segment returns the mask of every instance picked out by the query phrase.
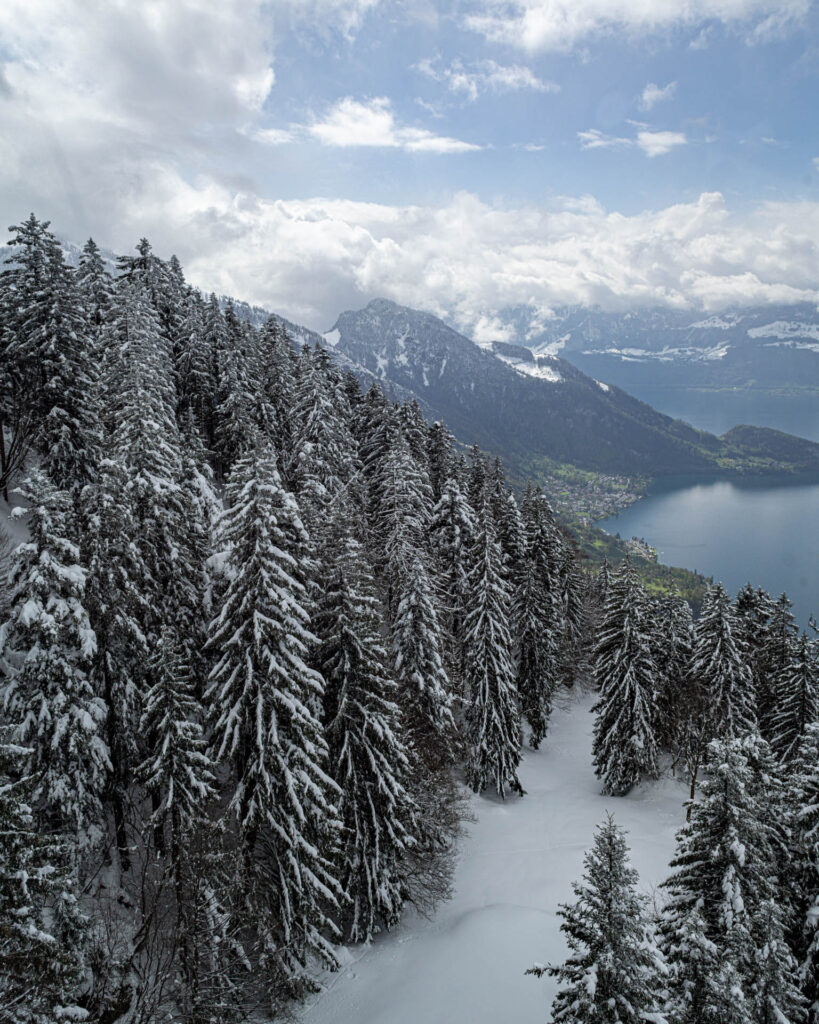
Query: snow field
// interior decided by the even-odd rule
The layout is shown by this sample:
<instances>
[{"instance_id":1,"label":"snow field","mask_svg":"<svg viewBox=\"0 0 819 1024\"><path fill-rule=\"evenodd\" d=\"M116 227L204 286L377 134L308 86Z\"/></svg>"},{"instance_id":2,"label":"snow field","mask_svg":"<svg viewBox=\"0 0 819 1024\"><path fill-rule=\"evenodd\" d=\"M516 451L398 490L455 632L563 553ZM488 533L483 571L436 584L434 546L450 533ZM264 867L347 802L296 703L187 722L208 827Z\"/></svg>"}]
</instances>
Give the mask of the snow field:
<instances>
[{"instance_id":1,"label":"snow field","mask_svg":"<svg viewBox=\"0 0 819 1024\"><path fill-rule=\"evenodd\" d=\"M625 798L603 797L591 764L593 695L564 696L553 714L548 737L539 751L525 750L519 775L527 795L502 801L491 796L472 797L471 808L476 820L469 824L456 873L454 897L428 921L410 912L395 932L379 936L370 947L350 947L338 975L324 975L326 988L300 1012L304 1024L531 1024L546 1024L557 982L523 975L534 962L561 962L567 954L556 913L559 903L573 901L571 883L581 877L584 852L591 844L595 827L610 810L618 824L627 829L632 862L640 873L640 887L648 896L667 875L676 831L683 822L686 786L670 777L642 785Z\"/></svg>"}]
</instances>

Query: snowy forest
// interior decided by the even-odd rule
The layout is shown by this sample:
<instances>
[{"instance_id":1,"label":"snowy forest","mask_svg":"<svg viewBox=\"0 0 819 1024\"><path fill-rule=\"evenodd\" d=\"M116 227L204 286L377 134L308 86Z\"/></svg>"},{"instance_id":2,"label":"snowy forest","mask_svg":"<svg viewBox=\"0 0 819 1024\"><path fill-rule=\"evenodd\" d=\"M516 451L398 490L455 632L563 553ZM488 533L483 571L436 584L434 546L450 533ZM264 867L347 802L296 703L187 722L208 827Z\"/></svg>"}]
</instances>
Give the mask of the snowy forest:
<instances>
[{"instance_id":1,"label":"snowy forest","mask_svg":"<svg viewBox=\"0 0 819 1024\"><path fill-rule=\"evenodd\" d=\"M0 534L0 1021L17 1024L63 1021L210 1024L285 1017L339 965L339 950L397 926L407 906L429 915L449 895L469 790L526 799L519 772L523 746L548 744L552 707L574 689L595 689L594 770L604 792L616 798L664 772L684 777L691 794L668 879L651 904L639 893L624 834L611 818L599 826L572 903L559 910L571 954L565 963L530 968L560 979L553 1021L622 1024L816 1024L819 1020L819 680L816 637L798 631L788 602L748 585L734 599L714 583L697 621L681 597L650 598L631 564L592 570L538 488L513 493L500 462L456 442L443 423L427 423L417 402L395 403L320 347L298 349L278 318L254 327L231 305L187 285L179 261L158 259L145 239L111 271L92 240L73 269L48 223L32 217L13 228L0 282L0 491L12 514Z\"/></svg>"}]
</instances>

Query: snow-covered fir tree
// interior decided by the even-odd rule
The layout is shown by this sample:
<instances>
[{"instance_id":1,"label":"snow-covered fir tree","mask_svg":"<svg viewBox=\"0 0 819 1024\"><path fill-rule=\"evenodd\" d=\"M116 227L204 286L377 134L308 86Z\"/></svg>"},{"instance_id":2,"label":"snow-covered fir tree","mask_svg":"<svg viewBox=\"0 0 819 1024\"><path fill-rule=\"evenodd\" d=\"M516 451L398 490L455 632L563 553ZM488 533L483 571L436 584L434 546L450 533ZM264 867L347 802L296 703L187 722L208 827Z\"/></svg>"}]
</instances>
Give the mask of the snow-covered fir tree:
<instances>
[{"instance_id":1,"label":"snow-covered fir tree","mask_svg":"<svg viewBox=\"0 0 819 1024\"><path fill-rule=\"evenodd\" d=\"M790 846L790 872L795 896L793 909L795 917L792 939L793 950L799 963L799 979L807 1002L810 1023L815 1024L819 1019L819 723L813 722L806 727L791 767L787 785L791 827Z\"/></svg>"},{"instance_id":2,"label":"snow-covered fir tree","mask_svg":"<svg viewBox=\"0 0 819 1024\"><path fill-rule=\"evenodd\" d=\"M635 1024L646 1021L665 1024L663 1013L664 963L651 931L646 899L637 892L638 874L630 864L624 831L610 817L597 828L592 848L585 855L583 880L572 885L577 901L560 907L561 927L571 952L565 963L558 966L536 965L527 972L539 977L546 975L557 978L561 985L552 1005L552 1021L568 1024Z\"/></svg>"},{"instance_id":3,"label":"snow-covered fir tree","mask_svg":"<svg viewBox=\"0 0 819 1024\"><path fill-rule=\"evenodd\" d=\"M463 671L463 628L468 590L469 559L475 532L475 516L456 479L450 477L441 486L440 497L433 510L429 528L430 542L440 582L442 623L447 632L452 654L449 667L450 673L460 676Z\"/></svg>"},{"instance_id":4,"label":"snow-covered fir tree","mask_svg":"<svg viewBox=\"0 0 819 1024\"><path fill-rule=\"evenodd\" d=\"M467 691L466 733L467 755L466 775L468 784L479 794L491 785L501 797L509 790L524 795L518 775L521 754L522 732L515 688L515 673L510 622L511 603L508 585L504 576L504 556L496 536L490 503L486 499L478 524L469 577L469 591L465 624L465 671Z\"/></svg>"},{"instance_id":5,"label":"snow-covered fir tree","mask_svg":"<svg viewBox=\"0 0 819 1024\"><path fill-rule=\"evenodd\" d=\"M706 711L711 735L719 737L736 737L756 727L755 696L751 672L748 666L733 608L729 597L721 584L717 583L708 587L700 618L696 623L694 649L690 674L702 692L702 705Z\"/></svg>"},{"instance_id":6,"label":"snow-covered fir tree","mask_svg":"<svg viewBox=\"0 0 819 1024\"><path fill-rule=\"evenodd\" d=\"M211 709L213 759L231 766L237 783L229 802L239 826L245 876L246 912L257 933L259 969L274 991L296 993L312 985L307 970L308 957L316 956L332 966L337 961L328 935L334 930L328 914L341 894L332 866L338 834L337 787L328 774L328 751L317 714L324 692L323 679L306 663L315 640L304 605L306 592L297 557L308 541L294 497L282 488L273 448L263 442L237 461L230 478L217 540L225 560L229 584L209 631L209 645L216 658L206 699Z\"/></svg>"},{"instance_id":7,"label":"snow-covered fir tree","mask_svg":"<svg viewBox=\"0 0 819 1024\"><path fill-rule=\"evenodd\" d=\"M513 596L512 621L517 648L516 666L517 670L516 680L522 711L530 726L530 743L535 750L545 737L552 708L552 698L558 683L559 670L558 663L561 634L561 604L557 588L555 561L559 553L552 514L547 502L539 492L529 491L523 504L522 517L525 535L525 545L520 557Z\"/></svg>"},{"instance_id":8,"label":"snow-covered fir tree","mask_svg":"<svg viewBox=\"0 0 819 1024\"><path fill-rule=\"evenodd\" d=\"M628 562L610 587L603 620L595 649L594 676L601 695L593 709L596 716L594 731L593 755L596 774L603 780L604 793L623 795L644 778L657 774L656 713L654 683L656 672L651 650L650 624L646 597L632 565Z\"/></svg>"},{"instance_id":9,"label":"snow-covered fir tree","mask_svg":"<svg viewBox=\"0 0 819 1024\"><path fill-rule=\"evenodd\" d=\"M56 489L43 472L36 469L21 492L27 505L30 540L17 546L11 567L11 608L9 620L0 626L0 671L3 675L3 703L15 742L28 749L20 771L36 780L31 794L39 822L47 828L70 832L82 849L95 844L102 835L101 802L110 765L104 731L107 706L94 694L89 678L90 664L96 652L96 640L84 602L87 572L79 563L79 549L68 539L70 514L67 494Z\"/></svg>"},{"instance_id":10,"label":"snow-covered fir tree","mask_svg":"<svg viewBox=\"0 0 819 1024\"><path fill-rule=\"evenodd\" d=\"M783 761L788 761L795 755L801 738L809 724L819 720L819 673L814 646L804 633L790 640L785 662L777 676L775 686L777 698L776 708L769 712L771 747Z\"/></svg>"},{"instance_id":11,"label":"snow-covered fir tree","mask_svg":"<svg viewBox=\"0 0 819 1024\"><path fill-rule=\"evenodd\" d=\"M338 879L347 898L343 911L344 935L351 941L367 941L382 927L390 928L398 922L406 893L406 859L412 843L414 805L407 788L410 765L404 742L396 685L387 671L387 656L381 638L384 626L371 577L359 542L343 536L337 541L337 554L329 568L314 627L320 641L315 661L325 680L324 709L325 732L329 749L329 772L341 790L339 812L344 828L339 854Z\"/></svg>"},{"instance_id":12,"label":"snow-covered fir tree","mask_svg":"<svg viewBox=\"0 0 819 1024\"><path fill-rule=\"evenodd\" d=\"M88 1021L89 1015L78 1003L83 993L85 920L79 909L73 854L66 839L36 827L27 796L34 780L19 774L19 763L29 761L28 751L3 739L0 743L0 923L0 1015L6 1024L47 1024L59 1020Z\"/></svg>"},{"instance_id":13,"label":"snow-covered fir tree","mask_svg":"<svg viewBox=\"0 0 819 1024\"><path fill-rule=\"evenodd\" d=\"M729 963L739 981L748 1019L767 1019L752 1016L766 999L759 986L769 985L771 997L778 986L782 1021L799 1020L798 999L793 998L796 975L794 965L788 963L781 947L783 919L770 916L770 901L778 898L779 821L782 815L774 761L765 741L755 734L738 739L711 742L700 801L693 804L689 822L679 831L672 875L664 884L670 895L662 914L661 935L671 969L670 984L675 999L689 1006L696 995L684 993L691 983L694 966L686 961L679 936L691 928L691 913L696 912L702 920L704 937L718 949L718 961L709 961L709 972L722 971ZM720 979L712 973L700 981L699 1000L705 990L712 991L720 988ZM759 966L765 962L769 971L780 971L779 981L772 976L763 984ZM703 1019L712 1019L706 1007Z\"/></svg>"}]
</instances>

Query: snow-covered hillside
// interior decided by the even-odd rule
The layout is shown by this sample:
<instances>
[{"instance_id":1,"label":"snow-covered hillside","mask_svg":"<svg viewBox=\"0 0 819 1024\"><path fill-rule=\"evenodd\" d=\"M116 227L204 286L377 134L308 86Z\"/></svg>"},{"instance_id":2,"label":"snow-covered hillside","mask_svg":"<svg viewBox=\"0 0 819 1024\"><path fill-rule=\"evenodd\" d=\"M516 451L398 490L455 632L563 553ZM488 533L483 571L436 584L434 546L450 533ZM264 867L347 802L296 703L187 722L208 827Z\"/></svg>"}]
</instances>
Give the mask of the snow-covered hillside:
<instances>
[{"instance_id":1,"label":"snow-covered hillside","mask_svg":"<svg viewBox=\"0 0 819 1024\"><path fill-rule=\"evenodd\" d=\"M580 694L555 711L548 736L540 752L526 751L519 775L528 795L503 801L485 796L471 800L475 819L464 842L456 876L454 898L428 920L408 915L404 924L392 934L380 936L370 948L351 950L338 976L326 976L327 987L301 1014L306 1024L546 1024L556 983L523 975L533 962L560 962L567 954L555 912L559 903L572 899L571 884L581 876L584 851L591 845L594 829L608 811L628 830L633 862L641 877L641 888L649 894L665 876L674 847L674 836L684 817L685 786L671 778L640 786L627 798L603 797L591 766L592 697Z\"/></svg>"}]
</instances>

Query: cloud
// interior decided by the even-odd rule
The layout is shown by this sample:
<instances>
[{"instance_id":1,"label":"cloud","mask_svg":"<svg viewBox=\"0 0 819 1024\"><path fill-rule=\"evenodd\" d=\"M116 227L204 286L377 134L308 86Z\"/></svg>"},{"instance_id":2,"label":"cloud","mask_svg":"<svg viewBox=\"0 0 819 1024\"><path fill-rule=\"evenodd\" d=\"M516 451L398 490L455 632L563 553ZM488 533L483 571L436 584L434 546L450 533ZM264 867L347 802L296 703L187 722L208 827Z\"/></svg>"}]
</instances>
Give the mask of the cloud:
<instances>
[{"instance_id":1,"label":"cloud","mask_svg":"<svg viewBox=\"0 0 819 1024\"><path fill-rule=\"evenodd\" d=\"M481 146L453 138L436 135L426 129L397 125L389 98L381 97L362 102L349 96L338 101L325 115L323 119L314 121L307 129L312 136L324 145L338 147L369 147L398 148L413 152L424 152L442 154L460 153L479 150Z\"/></svg>"},{"instance_id":2,"label":"cloud","mask_svg":"<svg viewBox=\"0 0 819 1024\"><path fill-rule=\"evenodd\" d=\"M640 101L641 108L645 110L650 110L658 103L672 98L676 91L677 83L673 81L662 87L654 83L648 83L643 90Z\"/></svg>"},{"instance_id":3,"label":"cloud","mask_svg":"<svg viewBox=\"0 0 819 1024\"><path fill-rule=\"evenodd\" d=\"M529 304L545 312L561 304L598 304L607 310L656 305L714 310L730 305L819 301L819 202L765 203L732 211L720 193L705 193L694 201L629 215L606 209L592 196L562 198L547 206L488 203L464 191L439 204L401 206L331 199L272 201L207 180L187 182L170 169L156 173L144 195L134 197L131 217L122 217L128 243L146 233L160 254L178 253L189 278L204 289L231 294L262 305L316 329L328 330L341 310L359 307L377 295L451 316L467 331L508 305Z\"/></svg>"},{"instance_id":4,"label":"cloud","mask_svg":"<svg viewBox=\"0 0 819 1024\"><path fill-rule=\"evenodd\" d=\"M608 135L597 129L590 129L578 132L577 135L582 149L625 148L637 146L650 158L667 154L675 147L686 144L688 140L684 133L672 131L653 131L637 122L628 122L639 129L635 138L621 137Z\"/></svg>"},{"instance_id":5,"label":"cloud","mask_svg":"<svg viewBox=\"0 0 819 1024\"><path fill-rule=\"evenodd\" d=\"M633 140L628 138L610 136L597 129L590 129L576 132L583 149L611 148L623 146L627 147L633 145Z\"/></svg>"},{"instance_id":6,"label":"cloud","mask_svg":"<svg viewBox=\"0 0 819 1024\"><path fill-rule=\"evenodd\" d=\"M792 26L808 13L812 0L687 0L686 4L675 0L475 0L465 18L465 25L491 41L533 52L573 50L588 39L615 34L634 36L665 33L682 28L696 28L710 21L743 28L750 41L761 41Z\"/></svg>"},{"instance_id":7,"label":"cloud","mask_svg":"<svg viewBox=\"0 0 819 1024\"><path fill-rule=\"evenodd\" d=\"M814 157L812 161L815 170L819 171L819 157Z\"/></svg>"},{"instance_id":8,"label":"cloud","mask_svg":"<svg viewBox=\"0 0 819 1024\"><path fill-rule=\"evenodd\" d=\"M555 82L541 79L525 65L502 65L491 59L478 62L466 66L459 60L455 60L449 67L442 67L436 62L430 59L424 59L416 66L419 71L436 81L445 83L452 92L465 94L470 101L476 101L479 96L488 92L496 94L506 92L524 90L555 93L560 91L560 86Z\"/></svg>"},{"instance_id":9,"label":"cloud","mask_svg":"<svg viewBox=\"0 0 819 1024\"><path fill-rule=\"evenodd\" d=\"M643 130L638 132L637 139L637 144L649 158L667 154L676 147L687 144L687 138L684 133L672 131L653 131Z\"/></svg>"}]
</instances>

